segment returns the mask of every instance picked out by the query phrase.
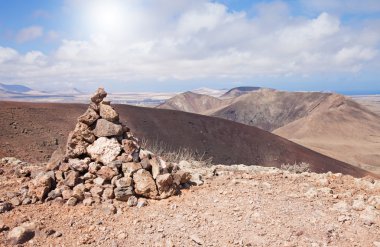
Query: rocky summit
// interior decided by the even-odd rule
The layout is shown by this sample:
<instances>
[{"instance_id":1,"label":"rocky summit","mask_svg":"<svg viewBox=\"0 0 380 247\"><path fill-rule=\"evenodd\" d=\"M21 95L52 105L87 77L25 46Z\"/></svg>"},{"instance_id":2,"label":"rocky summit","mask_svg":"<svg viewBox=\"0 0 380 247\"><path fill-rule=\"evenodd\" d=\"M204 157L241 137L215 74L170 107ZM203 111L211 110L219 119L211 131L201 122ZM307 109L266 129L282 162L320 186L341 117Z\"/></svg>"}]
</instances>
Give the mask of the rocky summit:
<instances>
[{"instance_id":1,"label":"rocky summit","mask_svg":"<svg viewBox=\"0 0 380 247\"><path fill-rule=\"evenodd\" d=\"M137 130L140 125L132 122L139 117L120 109L120 116L106 99L107 93L100 88L93 96L89 107L76 112L77 121L71 132L65 132L68 137L66 145L54 153L47 165L28 163L13 157L0 158L0 246L20 245L25 246L316 246L380 246L380 179L371 177L356 178L346 174L331 172L318 174L309 170L308 164L282 165L281 169L248 165L211 165L206 161L196 161L188 156L176 164L165 162L163 158L145 149L122 120L126 115L130 126ZM141 108L141 118L145 120L152 116ZM68 109L63 118L71 125L76 118L68 118ZM268 145L272 139L261 138L260 142ZM229 129L223 127L220 133L224 135ZM170 127L161 125L156 130ZM270 144L269 149L274 151L274 146ZM234 143L226 141L232 147ZM239 149L239 155L245 152ZM41 134L40 139L45 140Z\"/></svg>"},{"instance_id":2,"label":"rocky summit","mask_svg":"<svg viewBox=\"0 0 380 247\"><path fill-rule=\"evenodd\" d=\"M137 206L138 198L161 199L167 198L178 193L181 187L189 186L191 175L187 172L180 170L177 164L166 162L158 156L140 146L139 141L130 131L126 125L120 122L119 115L105 98L108 94L100 87L91 98L91 102L85 113L79 117L74 130L70 132L64 153L57 151L52 157L46 168L46 171L39 174L25 186L20 194L20 201L27 200L33 203L54 200L60 200L71 206L81 203L88 205L95 203L109 202L113 200L125 202L130 206Z\"/></svg>"}]
</instances>

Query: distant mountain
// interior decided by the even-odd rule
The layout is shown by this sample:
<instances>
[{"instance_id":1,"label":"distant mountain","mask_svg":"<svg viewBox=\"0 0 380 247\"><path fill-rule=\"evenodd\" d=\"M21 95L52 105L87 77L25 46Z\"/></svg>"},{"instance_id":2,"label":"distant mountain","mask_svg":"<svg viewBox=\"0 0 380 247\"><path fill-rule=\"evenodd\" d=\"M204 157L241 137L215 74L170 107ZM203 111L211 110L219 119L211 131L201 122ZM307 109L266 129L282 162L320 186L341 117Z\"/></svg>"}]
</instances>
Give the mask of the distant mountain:
<instances>
[{"instance_id":1,"label":"distant mountain","mask_svg":"<svg viewBox=\"0 0 380 247\"><path fill-rule=\"evenodd\" d=\"M13 93L25 93L29 92L34 90L30 88L22 85L10 84L4 84L0 83L0 90L1 88L4 92Z\"/></svg>"},{"instance_id":2,"label":"distant mountain","mask_svg":"<svg viewBox=\"0 0 380 247\"><path fill-rule=\"evenodd\" d=\"M380 116L354 101L341 95L332 94L317 105L314 109L303 117L296 120L280 128L276 129L273 133L310 148L316 151L351 164L353 164L373 172L380 174Z\"/></svg>"},{"instance_id":3,"label":"distant mountain","mask_svg":"<svg viewBox=\"0 0 380 247\"><path fill-rule=\"evenodd\" d=\"M84 92L76 88L74 88L72 89L74 93L81 94L86 94Z\"/></svg>"},{"instance_id":4,"label":"distant mountain","mask_svg":"<svg viewBox=\"0 0 380 247\"><path fill-rule=\"evenodd\" d=\"M157 108L166 109L176 110L195 113L204 114L207 110L216 108L224 105L224 101L220 99L207 95L203 94L199 94L192 92L186 92L178 95L168 100L164 103L158 106Z\"/></svg>"},{"instance_id":5,"label":"distant mountain","mask_svg":"<svg viewBox=\"0 0 380 247\"><path fill-rule=\"evenodd\" d=\"M332 93L310 92L287 92L268 89L259 89L255 91L251 91L236 97L224 97L216 98L204 95L190 94L177 95L158 107L158 108L178 110L218 117L253 126L269 131L329 156L364 168L380 174L380 130L380 116L374 113L352 100L340 95Z\"/></svg>"},{"instance_id":6,"label":"distant mountain","mask_svg":"<svg viewBox=\"0 0 380 247\"><path fill-rule=\"evenodd\" d=\"M220 89L214 89L206 88L202 87L204 88L200 88L193 90L191 90L191 92L199 94L203 94L215 97L219 97L225 93L226 93L227 90L222 89L218 90Z\"/></svg>"},{"instance_id":7,"label":"distant mountain","mask_svg":"<svg viewBox=\"0 0 380 247\"><path fill-rule=\"evenodd\" d=\"M219 117L253 126L255 126L268 131L272 131L307 115L322 102L332 94L329 94L314 92L307 93L303 92L288 92L263 89L259 89L259 90L241 95L232 99L225 107L208 111L208 115Z\"/></svg>"},{"instance_id":8,"label":"distant mountain","mask_svg":"<svg viewBox=\"0 0 380 247\"><path fill-rule=\"evenodd\" d=\"M217 98L205 95L188 92L180 94L168 100L156 108L177 110L218 117L253 126L258 127L264 130L272 131L305 116L317 106L321 102L331 95L323 93L315 92L306 93L302 92L289 92L277 91L270 89L257 89L242 87L242 92L247 92L235 97L224 97ZM230 95L235 93L240 94L234 88Z\"/></svg>"},{"instance_id":9,"label":"distant mountain","mask_svg":"<svg viewBox=\"0 0 380 247\"><path fill-rule=\"evenodd\" d=\"M73 95L80 95L87 94L82 91L74 87L75 88L71 88L67 90L64 90L66 91L60 93L60 94Z\"/></svg>"},{"instance_id":10,"label":"distant mountain","mask_svg":"<svg viewBox=\"0 0 380 247\"><path fill-rule=\"evenodd\" d=\"M229 98L241 96L241 95L256 91L260 90L262 88L260 87L254 87L248 86L245 86L241 87L237 87L233 88L228 91L223 95L222 94L221 98Z\"/></svg>"}]
</instances>

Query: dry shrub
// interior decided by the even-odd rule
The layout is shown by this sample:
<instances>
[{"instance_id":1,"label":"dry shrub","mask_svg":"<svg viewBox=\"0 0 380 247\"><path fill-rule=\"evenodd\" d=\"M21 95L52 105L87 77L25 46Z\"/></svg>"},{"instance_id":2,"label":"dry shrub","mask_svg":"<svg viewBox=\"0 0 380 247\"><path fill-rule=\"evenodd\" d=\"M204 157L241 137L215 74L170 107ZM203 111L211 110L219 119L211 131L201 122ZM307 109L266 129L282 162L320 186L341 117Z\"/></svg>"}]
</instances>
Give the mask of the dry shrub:
<instances>
[{"instance_id":1,"label":"dry shrub","mask_svg":"<svg viewBox=\"0 0 380 247\"><path fill-rule=\"evenodd\" d=\"M203 165L210 166L212 165L212 158L206 158L205 153L199 152L197 150L193 150L184 147L174 148L170 146L162 141L154 140L154 141L143 139L141 142L141 146L146 148L150 151L162 157L165 161L171 162L178 163L183 160L190 162L194 161L203 163Z\"/></svg>"},{"instance_id":2,"label":"dry shrub","mask_svg":"<svg viewBox=\"0 0 380 247\"><path fill-rule=\"evenodd\" d=\"M303 162L299 163L295 163L292 165L288 163L289 164L282 164L281 167L282 170L286 170L291 172L293 173L297 173L310 172L310 164Z\"/></svg>"}]
</instances>

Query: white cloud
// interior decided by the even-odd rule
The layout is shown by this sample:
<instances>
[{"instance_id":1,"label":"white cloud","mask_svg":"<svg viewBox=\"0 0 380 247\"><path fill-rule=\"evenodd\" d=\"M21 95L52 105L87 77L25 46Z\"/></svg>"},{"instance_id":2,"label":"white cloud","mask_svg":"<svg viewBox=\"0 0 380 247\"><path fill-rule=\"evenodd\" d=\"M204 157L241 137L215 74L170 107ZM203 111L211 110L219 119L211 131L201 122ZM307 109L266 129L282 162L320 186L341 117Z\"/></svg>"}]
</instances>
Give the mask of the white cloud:
<instances>
[{"instance_id":1,"label":"white cloud","mask_svg":"<svg viewBox=\"0 0 380 247\"><path fill-rule=\"evenodd\" d=\"M214 29L219 25L222 25L231 22L236 18L234 14L228 14L226 6L216 3L205 3L196 8L184 13L179 20L178 27L178 31L183 34L187 35L196 33L203 30L206 31L210 31ZM238 14L237 18L240 16Z\"/></svg>"},{"instance_id":2,"label":"white cloud","mask_svg":"<svg viewBox=\"0 0 380 247\"><path fill-rule=\"evenodd\" d=\"M380 38L377 25L369 22L348 27L335 15L323 11L313 18L291 15L287 5L282 2L258 5L258 14L252 18L246 12L230 12L225 5L204 0L191 1L179 0L175 1L163 0L126 1L112 0L125 8L126 13L131 13L114 35L98 30L86 39L80 40L65 39L55 51L48 55L35 51L20 55L15 51L8 48L0 48L0 63L7 63L7 69L0 69L0 78L12 76L17 80L27 79L32 82L68 81L73 82L113 80L119 81L168 80L189 80L207 78L237 80L248 78L296 75L300 76L327 73L343 72L347 73L358 72L365 65L379 60L378 53ZM73 12L77 11L83 14L91 1L69 0L67 7ZM83 29L82 25L78 24L78 30Z\"/></svg>"},{"instance_id":3,"label":"white cloud","mask_svg":"<svg viewBox=\"0 0 380 247\"><path fill-rule=\"evenodd\" d=\"M359 46L355 46L351 47L343 47L335 56L337 63L342 64L352 64L359 60L363 61L367 61L372 59L376 56L377 52L376 50Z\"/></svg>"},{"instance_id":4,"label":"white cloud","mask_svg":"<svg viewBox=\"0 0 380 247\"><path fill-rule=\"evenodd\" d=\"M43 34L43 28L39 26L32 26L30 27L25 28L21 30L20 30L16 36L16 40L17 42L22 43L34 40L42 36Z\"/></svg>"},{"instance_id":5,"label":"white cloud","mask_svg":"<svg viewBox=\"0 0 380 247\"><path fill-rule=\"evenodd\" d=\"M38 51L31 51L27 53L26 53L24 57L23 56L23 61L27 64L41 66L43 66L47 64L47 58L42 52Z\"/></svg>"},{"instance_id":6,"label":"white cloud","mask_svg":"<svg viewBox=\"0 0 380 247\"><path fill-rule=\"evenodd\" d=\"M2 64L6 62L9 62L16 58L18 56L18 52L15 50L10 48L2 47L0 45L0 64Z\"/></svg>"},{"instance_id":7,"label":"white cloud","mask_svg":"<svg viewBox=\"0 0 380 247\"><path fill-rule=\"evenodd\" d=\"M278 36L274 38L278 39L278 47L282 47L284 50L284 52L292 54L300 52L307 52L314 51L315 48L319 49L323 42L327 41L331 38L337 38L333 36L340 32L340 23L338 19L325 13L321 13L317 18L309 20L304 20L288 25L284 27L278 31Z\"/></svg>"}]
</instances>

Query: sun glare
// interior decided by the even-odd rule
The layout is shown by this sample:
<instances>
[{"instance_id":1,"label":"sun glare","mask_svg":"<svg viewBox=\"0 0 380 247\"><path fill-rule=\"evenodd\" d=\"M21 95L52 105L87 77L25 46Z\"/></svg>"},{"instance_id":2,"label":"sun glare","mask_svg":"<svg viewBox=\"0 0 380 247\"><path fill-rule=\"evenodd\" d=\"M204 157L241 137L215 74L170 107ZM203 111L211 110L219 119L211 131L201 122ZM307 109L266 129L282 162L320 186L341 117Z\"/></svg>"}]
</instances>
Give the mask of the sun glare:
<instances>
[{"instance_id":1,"label":"sun glare","mask_svg":"<svg viewBox=\"0 0 380 247\"><path fill-rule=\"evenodd\" d=\"M116 34L122 32L123 28L126 23L126 15L125 6L120 1L112 0L110 1L94 1L89 8L87 15L87 21L91 30L97 32L109 34Z\"/></svg>"}]
</instances>

